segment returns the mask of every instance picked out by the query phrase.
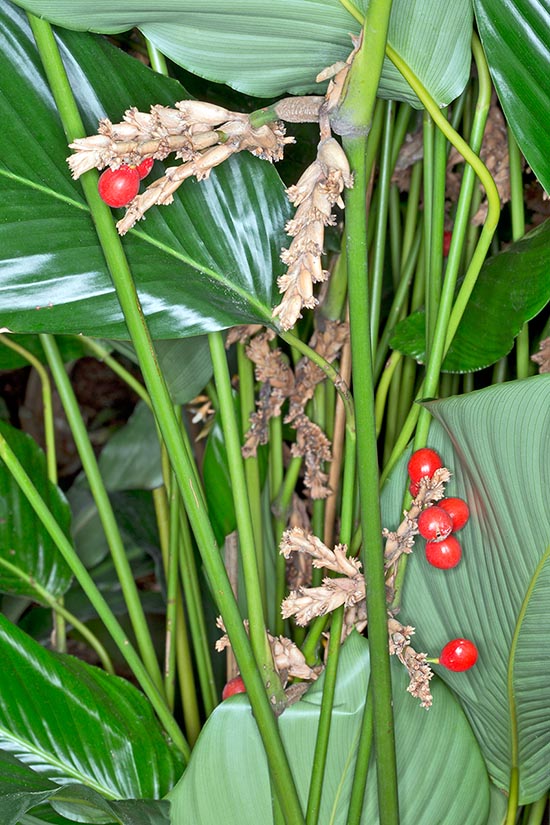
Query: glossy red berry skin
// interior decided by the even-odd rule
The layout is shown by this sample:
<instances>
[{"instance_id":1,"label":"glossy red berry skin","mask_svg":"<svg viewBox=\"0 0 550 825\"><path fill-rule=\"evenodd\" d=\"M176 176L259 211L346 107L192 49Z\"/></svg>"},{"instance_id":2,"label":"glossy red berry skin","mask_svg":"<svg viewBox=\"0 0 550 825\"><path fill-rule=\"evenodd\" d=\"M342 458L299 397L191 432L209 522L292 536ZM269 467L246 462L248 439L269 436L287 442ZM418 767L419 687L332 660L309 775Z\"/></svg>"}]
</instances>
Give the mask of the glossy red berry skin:
<instances>
[{"instance_id":1,"label":"glossy red berry skin","mask_svg":"<svg viewBox=\"0 0 550 825\"><path fill-rule=\"evenodd\" d=\"M453 523L451 516L446 511L439 507L434 505L427 508L420 513L418 517L418 528L420 535L429 541L441 541L449 536L452 531Z\"/></svg>"},{"instance_id":2,"label":"glossy red berry skin","mask_svg":"<svg viewBox=\"0 0 550 825\"><path fill-rule=\"evenodd\" d=\"M242 677L239 675L228 681L224 688L222 692L222 701L232 696L241 693L246 693L246 688L243 681Z\"/></svg>"},{"instance_id":3,"label":"glossy red berry skin","mask_svg":"<svg viewBox=\"0 0 550 825\"><path fill-rule=\"evenodd\" d=\"M433 566L440 569L452 569L460 562L462 553L461 546L457 539L450 534L447 538L440 541L428 541L425 546L425 552L427 561Z\"/></svg>"},{"instance_id":4,"label":"glossy red berry skin","mask_svg":"<svg viewBox=\"0 0 550 825\"><path fill-rule=\"evenodd\" d=\"M153 158L145 158L136 168L138 172L140 179L145 178L150 172L154 164Z\"/></svg>"},{"instance_id":5,"label":"glossy red berry skin","mask_svg":"<svg viewBox=\"0 0 550 825\"><path fill-rule=\"evenodd\" d=\"M437 452L429 448L421 448L413 453L408 463L408 471L409 477L412 483L418 483L425 476L431 477L435 471L443 466L442 460Z\"/></svg>"},{"instance_id":6,"label":"glossy red berry skin","mask_svg":"<svg viewBox=\"0 0 550 825\"><path fill-rule=\"evenodd\" d=\"M438 502L438 506L448 512L452 519L453 525L453 532L460 530L467 522L469 518L469 508L467 504L463 499L455 497L450 497L448 498L444 498Z\"/></svg>"},{"instance_id":7,"label":"glossy red berry skin","mask_svg":"<svg viewBox=\"0 0 550 825\"><path fill-rule=\"evenodd\" d=\"M115 170L109 168L105 170L99 178L98 187L99 194L103 201L110 206L115 208L125 206L138 194L140 178L136 167L123 165Z\"/></svg>"},{"instance_id":8,"label":"glossy red berry skin","mask_svg":"<svg viewBox=\"0 0 550 825\"><path fill-rule=\"evenodd\" d=\"M476 647L470 640L459 638L447 643L441 652L439 658L439 663L451 671L458 672L464 671L469 669L476 663L478 656L478 652Z\"/></svg>"}]
</instances>

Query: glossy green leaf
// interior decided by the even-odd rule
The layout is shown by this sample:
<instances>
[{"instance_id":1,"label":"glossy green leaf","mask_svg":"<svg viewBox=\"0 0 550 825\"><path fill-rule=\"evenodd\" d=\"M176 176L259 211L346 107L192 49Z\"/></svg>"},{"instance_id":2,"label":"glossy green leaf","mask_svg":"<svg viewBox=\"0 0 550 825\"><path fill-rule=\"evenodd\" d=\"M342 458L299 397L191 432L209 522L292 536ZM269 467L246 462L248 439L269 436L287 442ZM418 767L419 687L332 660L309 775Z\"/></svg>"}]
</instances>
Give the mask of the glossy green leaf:
<instances>
[{"instance_id":1,"label":"glossy green leaf","mask_svg":"<svg viewBox=\"0 0 550 825\"><path fill-rule=\"evenodd\" d=\"M108 801L95 791L79 784L59 786L30 768L7 752L0 750L0 814L2 825L17 825L24 813L33 810L33 817L38 813L32 809L48 800L56 809L64 811L71 821L90 823L120 823L120 825L169 825L169 803L163 801L139 800Z\"/></svg>"},{"instance_id":2,"label":"glossy green leaf","mask_svg":"<svg viewBox=\"0 0 550 825\"><path fill-rule=\"evenodd\" d=\"M478 748L463 714L450 692L436 679L433 684L434 705L428 713L407 692L408 676L395 659L393 665L401 823L405 825L440 822L441 811L445 811L445 825L485 825L489 803L489 790L486 772ZM169 796L172 802L172 825L185 825L189 822L213 823L222 822L226 825L268 825L272 822L270 786L266 762L247 698L241 694L223 702L208 720L198 741L185 774ZM354 768L354 758L368 683L369 669L368 643L357 634L352 634L341 651L320 818L319 822L343 825L347 817L347 804ZM302 801L306 801L317 727L322 684L321 679L300 702L287 709L278 721ZM373 763L369 774L363 822L375 825L377 816L375 767Z\"/></svg>"},{"instance_id":3,"label":"glossy green leaf","mask_svg":"<svg viewBox=\"0 0 550 825\"><path fill-rule=\"evenodd\" d=\"M173 401L177 404L186 404L198 395L212 377L213 370L207 336L197 336L188 338L156 341L155 348L162 373L170 392ZM112 342L115 349L137 364L138 360L133 347L129 342L124 341Z\"/></svg>"},{"instance_id":4,"label":"glossy green leaf","mask_svg":"<svg viewBox=\"0 0 550 825\"><path fill-rule=\"evenodd\" d=\"M23 576L29 577L54 597L61 596L70 586L72 573L23 493L4 464L0 461L0 559L4 559L19 570ZM4 437L67 536L70 536L70 512L66 501L60 490L48 481L45 456L33 439L5 422L0 421L0 435ZM8 570L0 564L0 590L7 593L28 596L41 601L32 583L23 580L16 572Z\"/></svg>"},{"instance_id":5,"label":"glossy green leaf","mask_svg":"<svg viewBox=\"0 0 550 825\"><path fill-rule=\"evenodd\" d=\"M444 372L468 372L478 370L494 363L510 351L517 335L525 323L537 315L550 300L550 221L546 221L502 252L488 259L483 266L462 319L443 365ZM425 318L423 312L417 312L398 324L391 340L391 346L421 362L425 361Z\"/></svg>"},{"instance_id":6,"label":"glossy green leaf","mask_svg":"<svg viewBox=\"0 0 550 825\"><path fill-rule=\"evenodd\" d=\"M436 657L447 640L459 637L471 638L479 649L478 663L469 671L456 674L439 667L435 668L459 698L469 718L495 784L507 790L512 766L518 767L521 802L537 800L550 787L550 659L545 655L550 627L548 604L550 597L550 513L547 500L550 487L550 376L540 375L528 380L498 385L470 394L427 404L435 419L429 433L429 445L439 451L453 475L446 493L467 499L471 513L469 522L458 536L464 552L460 564L452 570L442 571L428 565L423 555L423 540L418 538L406 572L401 619L416 627L416 647ZM405 458L393 473L382 494L383 523L391 530L399 523L403 494L407 486Z\"/></svg>"},{"instance_id":7,"label":"glossy green leaf","mask_svg":"<svg viewBox=\"0 0 550 825\"><path fill-rule=\"evenodd\" d=\"M0 29L3 45L0 57L0 119L4 125L0 135L0 195L3 204L0 216L0 305L3 325L16 332L71 332L111 338L129 337L79 184L71 179L65 158L70 153L23 13L7 1L0 7ZM283 228L291 210L274 167L246 153L218 168L206 182L185 181L172 206L151 209L146 220L123 239L153 336L159 338L191 336L245 322L269 322L277 296L276 277L284 268L278 256L286 238ZM99 37L86 33L63 32L60 39L72 87L90 133L96 133L98 119L107 115L118 121L131 104L145 111L154 103L172 104L187 95L180 85L151 71Z\"/></svg>"},{"instance_id":8,"label":"glossy green leaf","mask_svg":"<svg viewBox=\"0 0 550 825\"><path fill-rule=\"evenodd\" d=\"M547 0L516 0L504 3L499 0L474 0L474 7L480 35L500 101L520 147L528 162L546 190L550 190L550 137L547 129L541 126L550 120L550 89L547 81L550 58L550 9Z\"/></svg>"},{"instance_id":9,"label":"glossy green leaf","mask_svg":"<svg viewBox=\"0 0 550 825\"><path fill-rule=\"evenodd\" d=\"M2 679L0 687L0 748L10 752L34 770L57 782L79 782L110 799L149 798L155 799L164 795L181 774L183 764L179 754L167 740L146 699L133 685L69 656L56 654L43 648L0 615L0 650L3 672L10 677Z\"/></svg>"},{"instance_id":10,"label":"glossy green leaf","mask_svg":"<svg viewBox=\"0 0 550 825\"><path fill-rule=\"evenodd\" d=\"M61 0L23 0L19 5L68 28L115 32L138 26L146 37L174 62L199 75L260 97L278 96L285 93L320 93L326 86L317 85L314 78L324 68L347 57L351 49L350 33L359 34L359 23L338 0L272 0L268 6L256 0L240 0L229 5L223 0L163 0L153 6L146 0L113 4L105 0L99 0L91 6L83 0L74 0L69 6ZM469 72L472 13L469 0L452 0L445 4L432 0L394 0L389 35L391 44L411 66L441 106L458 96L466 84ZM379 89L383 96L419 103L410 88L387 60ZM359 0L355 5L363 13L367 6L366 0Z\"/></svg>"}]
</instances>

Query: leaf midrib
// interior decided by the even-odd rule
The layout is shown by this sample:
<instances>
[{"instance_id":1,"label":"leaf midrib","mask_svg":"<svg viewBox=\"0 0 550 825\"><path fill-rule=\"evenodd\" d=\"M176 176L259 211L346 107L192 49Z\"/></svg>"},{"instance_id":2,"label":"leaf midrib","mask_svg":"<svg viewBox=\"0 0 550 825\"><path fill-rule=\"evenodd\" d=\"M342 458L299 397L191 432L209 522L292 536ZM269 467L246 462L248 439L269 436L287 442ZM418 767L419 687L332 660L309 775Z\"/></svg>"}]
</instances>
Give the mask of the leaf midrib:
<instances>
[{"instance_id":1,"label":"leaf midrib","mask_svg":"<svg viewBox=\"0 0 550 825\"><path fill-rule=\"evenodd\" d=\"M200 264L189 256L175 250L160 241L156 240L141 230L133 228L129 233L152 246L159 249L168 255L190 266L199 273L206 275L226 288L253 307L258 314L265 319L267 325L274 325L271 314L266 311L265 305L243 288L239 287L232 281L217 271L205 265ZM10 172L5 169L0 168L0 175L15 181L21 185L37 190L46 195L75 207L89 214L91 219L91 212L88 206L33 181Z\"/></svg>"}]
</instances>

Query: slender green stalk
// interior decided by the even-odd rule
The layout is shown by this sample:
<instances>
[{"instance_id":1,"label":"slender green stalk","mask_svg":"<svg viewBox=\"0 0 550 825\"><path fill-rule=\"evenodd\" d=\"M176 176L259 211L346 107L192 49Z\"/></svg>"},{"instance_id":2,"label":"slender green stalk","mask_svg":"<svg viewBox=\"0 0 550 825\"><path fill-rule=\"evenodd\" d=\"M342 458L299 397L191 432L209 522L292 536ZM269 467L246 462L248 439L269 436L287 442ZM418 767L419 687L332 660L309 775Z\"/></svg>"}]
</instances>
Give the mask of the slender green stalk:
<instances>
[{"instance_id":1,"label":"slender green stalk","mask_svg":"<svg viewBox=\"0 0 550 825\"><path fill-rule=\"evenodd\" d=\"M169 707L173 712L175 701L176 653L176 640L177 618L179 595L178 567L179 555L178 551L179 539L180 496L176 483L171 483L169 500L170 516L168 551L165 567L166 583L166 619L165 642L164 679L165 691Z\"/></svg>"},{"instance_id":2,"label":"slender green stalk","mask_svg":"<svg viewBox=\"0 0 550 825\"><path fill-rule=\"evenodd\" d=\"M74 549L5 439L0 435L0 456L42 523L77 580L125 659L168 733L188 760L190 752L189 747L166 705L162 695L148 673L136 651L85 567L77 555Z\"/></svg>"},{"instance_id":3,"label":"slender green stalk","mask_svg":"<svg viewBox=\"0 0 550 825\"><path fill-rule=\"evenodd\" d=\"M375 241L373 251L373 259L371 271L371 313L370 322L372 351L375 352L378 341L385 256L391 176L393 169L391 162L394 115L394 107L392 101L387 101L385 108L385 119L378 180L379 201L376 216Z\"/></svg>"},{"instance_id":4,"label":"slender green stalk","mask_svg":"<svg viewBox=\"0 0 550 825\"><path fill-rule=\"evenodd\" d=\"M219 398L221 421L224 436L235 511L247 602L250 636L253 651L265 685L270 694L272 703L283 707L285 702L285 694L273 662L271 651L267 636L264 615L264 604L260 582L253 527L241 450L240 437L234 408L231 384L223 340L221 333L209 333L209 340L215 383Z\"/></svg>"},{"instance_id":5,"label":"slender green stalk","mask_svg":"<svg viewBox=\"0 0 550 825\"><path fill-rule=\"evenodd\" d=\"M147 51L152 69L157 72L166 76L170 75L169 74L166 59L163 53L147 38L146 39Z\"/></svg>"},{"instance_id":6,"label":"slender green stalk","mask_svg":"<svg viewBox=\"0 0 550 825\"><path fill-rule=\"evenodd\" d=\"M548 792L546 792L540 799L532 803L527 807L522 820L522 825L542 825L545 820L544 817L547 807L548 801Z\"/></svg>"},{"instance_id":7,"label":"slender green stalk","mask_svg":"<svg viewBox=\"0 0 550 825\"><path fill-rule=\"evenodd\" d=\"M163 682L157 657L132 571L109 498L101 476L94 451L89 439L76 397L65 368L55 340L51 335L41 334L40 339L61 399L98 512L112 557L141 656L153 680L162 692Z\"/></svg>"},{"instance_id":8,"label":"slender green stalk","mask_svg":"<svg viewBox=\"0 0 550 825\"><path fill-rule=\"evenodd\" d=\"M523 180L521 164L521 155L515 137L508 125L508 143L510 170L510 191L511 197L510 202L512 225L512 238L515 242L525 234L525 218L523 194ZM530 351L528 326L526 323L516 338L516 371L518 380L527 378L531 372L532 363L530 359Z\"/></svg>"},{"instance_id":9,"label":"slender green stalk","mask_svg":"<svg viewBox=\"0 0 550 825\"><path fill-rule=\"evenodd\" d=\"M354 773L354 778L350 798L347 821L345 825L360 825L361 821L365 790L367 782L371 750L370 744L372 740L373 718L373 709L372 692L369 678L369 687L367 691L366 704L362 722L361 737L368 745L358 750Z\"/></svg>"},{"instance_id":10,"label":"slender green stalk","mask_svg":"<svg viewBox=\"0 0 550 825\"><path fill-rule=\"evenodd\" d=\"M115 358L111 355L107 349L96 340L83 336L79 336L79 339L87 350L95 357L99 360L103 362L151 409L151 401L145 387Z\"/></svg>"},{"instance_id":11,"label":"slender green stalk","mask_svg":"<svg viewBox=\"0 0 550 825\"><path fill-rule=\"evenodd\" d=\"M97 174L92 170L81 177L83 189L93 215L94 223L140 365L164 441L167 447L180 490L218 608L222 614L245 684L265 750L274 787L289 825L303 825L303 814L277 725L247 636L200 492L196 489L196 471L181 436L179 423L174 415L170 396L160 369L152 341L124 251L109 209L101 200L97 192ZM71 142L78 137L83 137L85 132L51 28L46 21L29 14L34 35L64 128Z\"/></svg>"},{"instance_id":12,"label":"slender green stalk","mask_svg":"<svg viewBox=\"0 0 550 825\"><path fill-rule=\"evenodd\" d=\"M244 459L244 465L247 493L247 500L249 504L259 582L264 615L267 616L266 579L263 539L263 524L261 494L261 483L258 457L254 455ZM239 392L241 419L241 429L244 434L250 426L250 416L255 410L254 377L253 363L246 356L245 349L242 344L237 344L237 352L239 379Z\"/></svg>"},{"instance_id":13,"label":"slender green stalk","mask_svg":"<svg viewBox=\"0 0 550 825\"><path fill-rule=\"evenodd\" d=\"M109 655L104 647L96 636L90 629L68 610L30 575L5 559L0 558L0 566L7 570L27 584L32 587L36 594L36 600L49 606L55 613L59 613L88 643L98 656L105 670L112 675L115 672Z\"/></svg>"},{"instance_id":14,"label":"slender green stalk","mask_svg":"<svg viewBox=\"0 0 550 825\"><path fill-rule=\"evenodd\" d=\"M424 277L425 291L425 341L426 353L430 353L434 333L438 307L437 296L432 294L434 280L431 275L432 256L433 202L434 156L434 123L428 111L424 109L423 116L423 227L424 248L426 252L424 259L425 273Z\"/></svg>"},{"instance_id":15,"label":"slender green stalk","mask_svg":"<svg viewBox=\"0 0 550 825\"><path fill-rule=\"evenodd\" d=\"M354 395L356 414L358 472L361 519L363 531L363 563L367 582L367 613L369 617L369 642L372 666L374 737L376 752L379 818L381 825L395 824L399 821L394 731L387 623L387 616L379 499L378 466L371 342L368 320L370 313L367 276L366 219L365 135L371 120L384 56L391 5L387 0L371 0L364 26L363 41L349 74L349 80L340 109L340 121L349 122L351 137L344 137L344 146L355 177L355 185L346 195L346 228L348 259L348 280ZM364 736L359 744L360 755L370 746L369 737Z\"/></svg>"}]
</instances>

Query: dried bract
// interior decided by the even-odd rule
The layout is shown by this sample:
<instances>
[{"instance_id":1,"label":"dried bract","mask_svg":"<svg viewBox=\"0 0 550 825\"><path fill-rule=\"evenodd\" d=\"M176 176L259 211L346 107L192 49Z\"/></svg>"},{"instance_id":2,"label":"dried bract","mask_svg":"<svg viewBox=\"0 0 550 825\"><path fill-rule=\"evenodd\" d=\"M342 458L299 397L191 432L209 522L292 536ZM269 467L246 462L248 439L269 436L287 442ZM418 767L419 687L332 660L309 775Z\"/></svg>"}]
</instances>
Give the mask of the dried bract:
<instances>
[{"instance_id":1,"label":"dried bract","mask_svg":"<svg viewBox=\"0 0 550 825\"><path fill-rule=\"evenodd\" d=\"M539 347L539 352L531 356L531 360L539 365L539 374L550 373L550 337L540 340Z\"/></svg>"}]
</instances>

